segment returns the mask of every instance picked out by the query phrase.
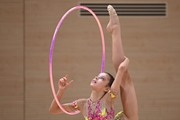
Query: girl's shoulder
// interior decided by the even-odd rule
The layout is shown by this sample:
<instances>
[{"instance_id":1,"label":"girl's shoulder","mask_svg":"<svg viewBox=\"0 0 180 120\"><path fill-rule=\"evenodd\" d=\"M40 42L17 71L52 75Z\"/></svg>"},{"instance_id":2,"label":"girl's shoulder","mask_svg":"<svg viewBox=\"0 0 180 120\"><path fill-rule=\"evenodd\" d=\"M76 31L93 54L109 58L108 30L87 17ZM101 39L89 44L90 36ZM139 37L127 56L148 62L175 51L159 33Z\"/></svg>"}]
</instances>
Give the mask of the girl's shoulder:
<instances>
[{"instance_id":1,"label":"girl's shoulder","mask_svg":"<svg viewBox=\"0 0 180 120\"><path fill-rule=\"evenodd\" d=\"M112 89L108 90L109 91L105 94L104 98L106 101L107 102L113 104L118 94L118 92Z\"/></svg>"},{"instance_id":2,"label":"girl's shoulder","mask_svg":"<svg viewBox=\"0 0 180 120\"><path fill-rule=\"evenodd\" d=\"M86 98L81 98L77 100L76 101L81 104L85 103L88 99Z\"/></svg>"},{"instance_id":3,"label":"girl's shoulder","mask_svg":"<svg viewBox=\"0 0 180 120\"><path fill-rule=\"evenodd\" d=\"M73 107L76 109L81 111L83 108L83 107L87 100L86 98L81 98L79 99L78 99L74 101L73 102Z\"/></svg>"}]
</instances>

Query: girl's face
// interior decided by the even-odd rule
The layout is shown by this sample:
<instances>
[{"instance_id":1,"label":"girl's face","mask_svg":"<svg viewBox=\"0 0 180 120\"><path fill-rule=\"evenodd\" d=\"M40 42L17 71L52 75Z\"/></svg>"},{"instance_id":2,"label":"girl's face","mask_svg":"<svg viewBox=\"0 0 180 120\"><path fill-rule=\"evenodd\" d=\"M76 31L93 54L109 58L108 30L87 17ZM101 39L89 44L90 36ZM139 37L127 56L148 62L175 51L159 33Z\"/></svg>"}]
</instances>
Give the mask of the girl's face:
<instances>
[{"instance_id":1,"label":"girl's face","mask_svg":"<svg viewBox=\"0 0 180 120\"><path fill-rule=\"evenodd\" d=\"M91 80L90 86L91 86L93 90L98 91L96 92L106 91L110 88L107 86L110 80L110 78L108 74L104 73L100 73L97 77L96 75L92 81Z\"/></svg>"}]
</instances>

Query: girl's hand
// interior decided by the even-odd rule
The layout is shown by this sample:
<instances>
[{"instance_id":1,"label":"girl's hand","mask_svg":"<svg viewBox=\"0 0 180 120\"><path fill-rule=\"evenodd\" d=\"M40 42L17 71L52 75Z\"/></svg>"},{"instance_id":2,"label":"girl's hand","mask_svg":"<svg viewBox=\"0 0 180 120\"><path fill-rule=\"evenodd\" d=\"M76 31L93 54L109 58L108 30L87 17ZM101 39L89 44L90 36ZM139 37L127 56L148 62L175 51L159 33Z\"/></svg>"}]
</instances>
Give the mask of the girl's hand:
<instances>
[{"instance_id":1,"label":"girl's hand","mask_svg":"<svg viewBox=\"0 0 180 120\"><path fill-rule=\"evenodd\" d=\"M67 74L66 76L60 79L59 80L58 84L59 88L59 90L64 91L65 91L68 86L69 88L69 85L71 85L73 81L72 79L70 82L67 82L68 76Z\"/></svg>"}]
</instances>

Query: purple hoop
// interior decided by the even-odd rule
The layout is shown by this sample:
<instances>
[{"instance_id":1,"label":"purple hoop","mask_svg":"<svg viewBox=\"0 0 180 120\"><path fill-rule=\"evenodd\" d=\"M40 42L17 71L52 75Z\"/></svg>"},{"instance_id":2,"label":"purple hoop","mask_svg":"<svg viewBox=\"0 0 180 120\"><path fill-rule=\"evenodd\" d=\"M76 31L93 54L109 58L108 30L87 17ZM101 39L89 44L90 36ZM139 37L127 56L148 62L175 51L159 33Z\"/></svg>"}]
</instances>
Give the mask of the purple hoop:
<instances>
[{"instance_id":1,"label":"purple hoop","mask_svg":"<svg viewBox=\"0 0 180 120\"><path fill-rule=\"evenodd\" d=\"M105 60L105 44L103 30L100 22L98 18L92 10L84 6L76 6L70 9L63 15L58 24L56 27L52 40L50 48L49 62L49 66L50 82L54 98L58 105L64 113L71 115L74 115L79 113L81 111L76 111L71 113L67 112L62 106L60 102L58 100L56 96L56 94L53 81L52 70L52 63L53 53L54 45L56 37L56 35L60 26L67 15L71 12L77 9L81 9L81 8L86 10L90 12L94 17L96 20L96 21L98 24L100 31L102 42L102 56L101 71L99 72L104 72Z\"/></svg>"}]
</instances>

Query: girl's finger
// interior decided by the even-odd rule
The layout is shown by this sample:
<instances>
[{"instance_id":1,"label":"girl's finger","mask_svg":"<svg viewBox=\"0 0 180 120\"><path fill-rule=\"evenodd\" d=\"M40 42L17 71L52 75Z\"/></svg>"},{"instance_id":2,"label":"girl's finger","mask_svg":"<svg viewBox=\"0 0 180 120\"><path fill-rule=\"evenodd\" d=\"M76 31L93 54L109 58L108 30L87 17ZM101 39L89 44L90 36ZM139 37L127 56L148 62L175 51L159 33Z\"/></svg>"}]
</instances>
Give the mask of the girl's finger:
<instances>
[{"instance_id":1,"label":"girl's finger","mask_svg":"<svg viewBox=\"0 0 180 120\"><path fill-rule=\"evenodd\" d=\"M67 82L67 86L71 85L73 81L72 79L68 84Z\"/></svg>"},{"instance_id":2,"label":"girl's finger","mask_svg":"<svg viewBox=\"0 0 180 120\"><path fill-rule=\"evenodd\" d=\"M64 75L66 76L62 78L66 81L67 81L68 77L68 75Z\"/></svg>"},{"instance_id":3,"label":"girl's finger","mask_svg":"<svg viewBox=\"0 0 180 120\"><path fill-rule=\"evenodd\" d=\"M61 81L58 83L61 85L65 84Z\"/></svg>"},{"instance_id":4,"label":"girl's finger","mask_svg":"<svg viewBox=\"0 0 180 120\"><path fill-rule=\"evenodd\" d=\"M59 81L60 84L64 83L64 81L65 80L61 79Z\"/></svg>"},{"instance_id":5,"label":"girl's finger","mask_svg":"<svg viewBox=\"0 0 180 120\"><path fill-rule=\"evenodd\" d=\"M67 78L65 77L62 78L64 79L62 80L67 81Z\"/></svg>"},{"instance_id":6,"label":"girl's finger","mask_svg":"<svg viewBox=\"0 0 180 120\"><path fill-rule=\"evenodd\" d=\"M65 76L68 80L68 74L67 74Z\"/></svg>"}]
</instances>

